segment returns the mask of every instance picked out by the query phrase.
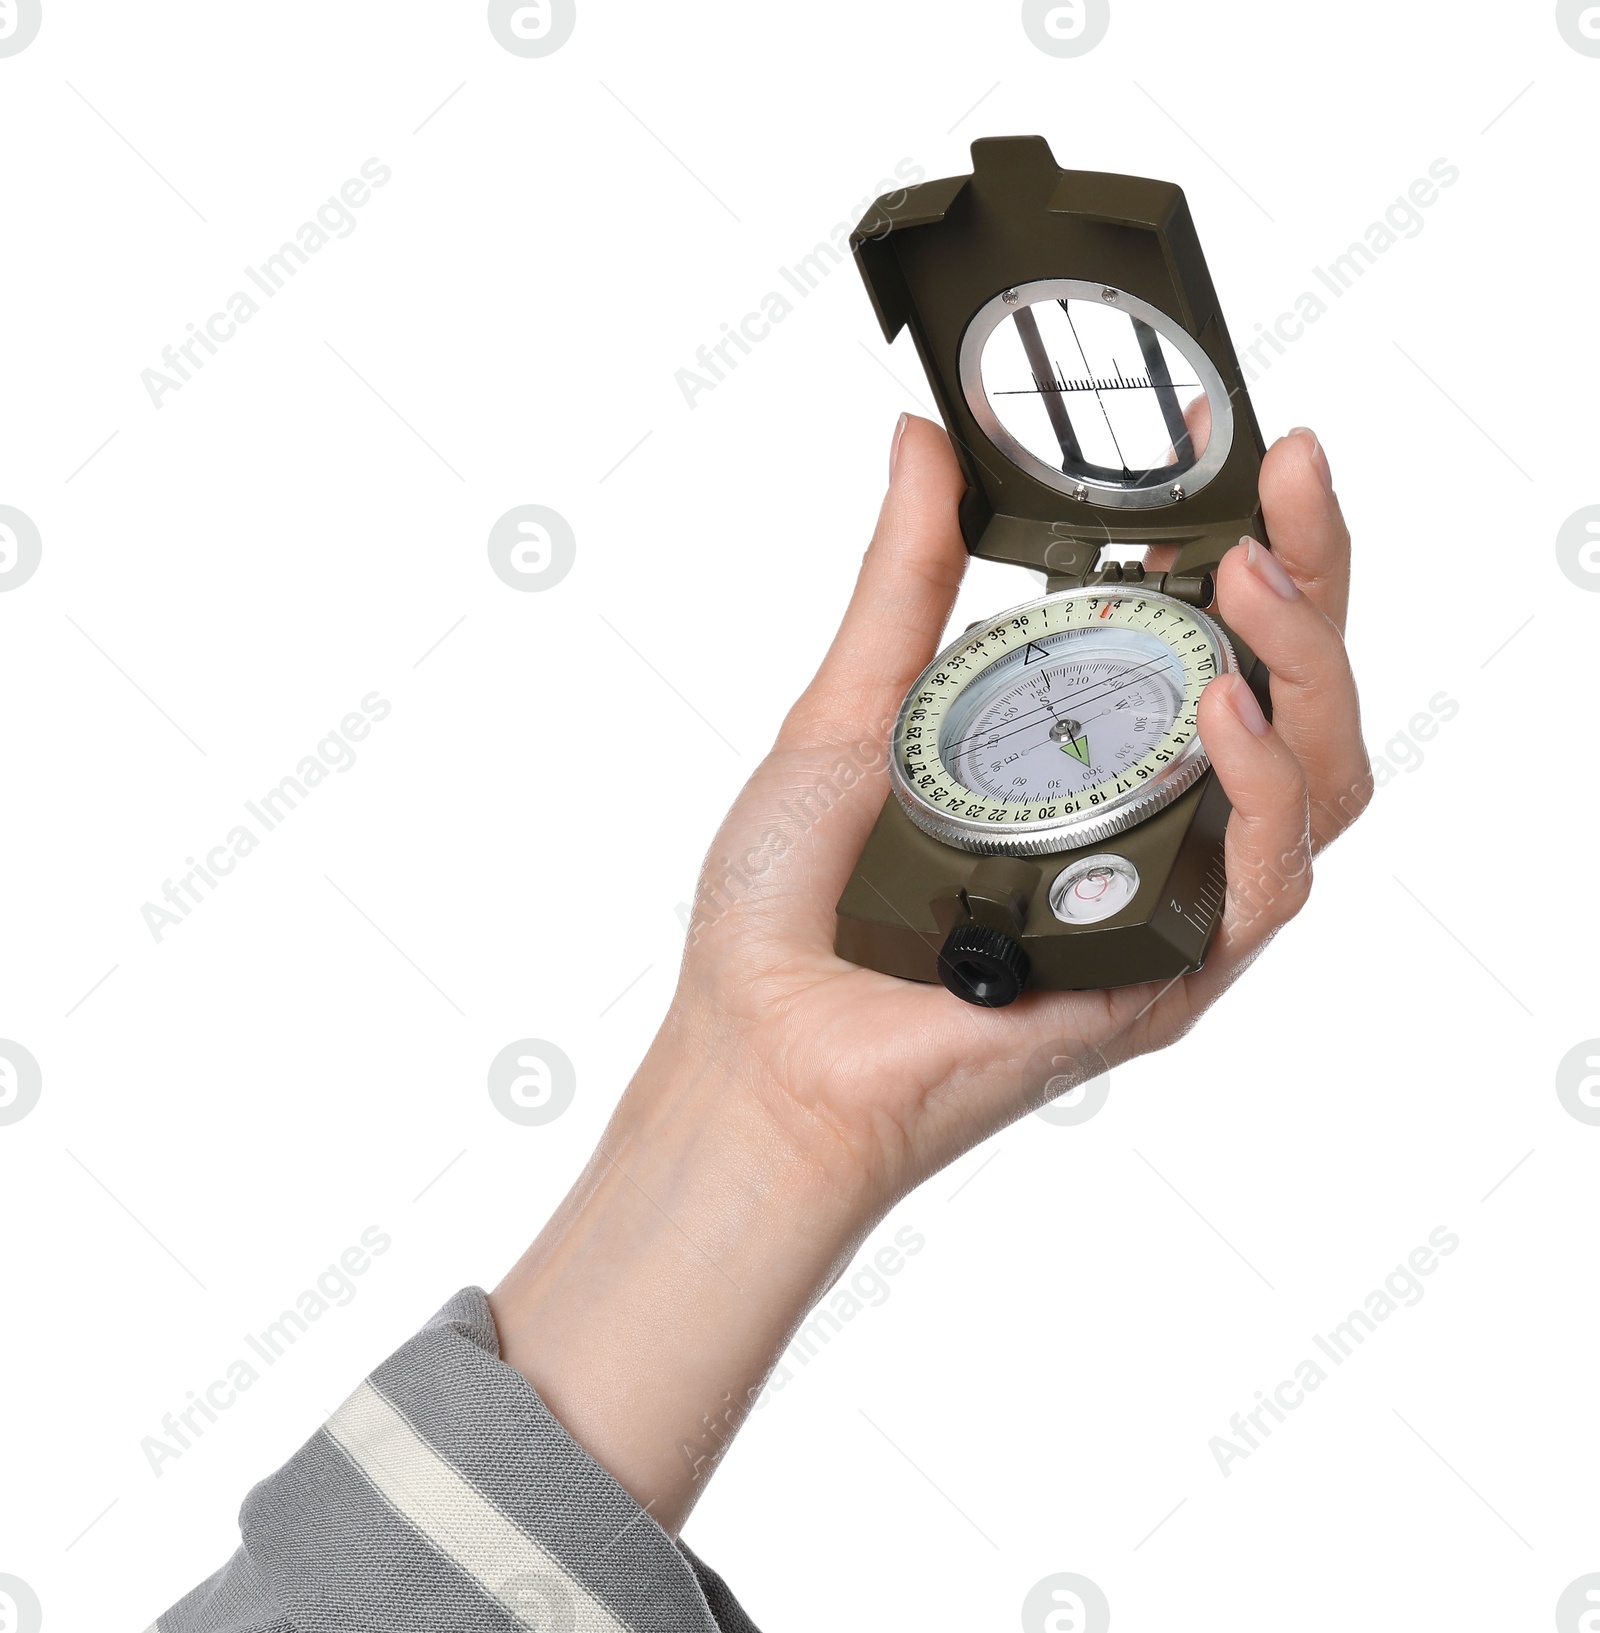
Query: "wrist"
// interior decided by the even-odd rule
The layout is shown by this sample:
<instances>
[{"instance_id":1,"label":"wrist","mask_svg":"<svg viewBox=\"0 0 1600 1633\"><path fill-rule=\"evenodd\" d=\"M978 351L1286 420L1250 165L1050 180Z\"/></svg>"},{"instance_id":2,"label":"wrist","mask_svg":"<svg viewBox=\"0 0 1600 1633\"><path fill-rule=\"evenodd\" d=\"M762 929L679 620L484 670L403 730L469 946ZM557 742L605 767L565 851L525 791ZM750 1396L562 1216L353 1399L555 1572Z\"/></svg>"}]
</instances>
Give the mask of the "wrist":
<instances>
[{"instance_id":1,"label":"wrist","mask_svg":"<svg viewBox=\"0 0 1600 1633\"><path fill-rule=\"evenodd\" d=\"M766 1269L806 1270L832 1278L884 1212L845 1145L771 1082L758 1059L725 1024L708 1022L682 1002L676 1003L620 1100L590 1167L611 1167L644 1188L666 1217L698 1222L709 1256L722 1263L756 1251ZM776 1262L767 1250L776 1242L789 1245Z\"/></svg>"},{"instance_id":2,"label":"wrist","mask_svg":"<svg viewBox=\"0 0 1600 1633\"><path fill-rule=\"evenodd\" d=\"M491 1298L505 1359L524 1373L575 1438L671 1531L679 1525L796 1328L852 1256L877 1214L802 1152L761 1092L675 1010L624 1096L594 1156L551 1221Z\"/></svg>"}]
</instances>

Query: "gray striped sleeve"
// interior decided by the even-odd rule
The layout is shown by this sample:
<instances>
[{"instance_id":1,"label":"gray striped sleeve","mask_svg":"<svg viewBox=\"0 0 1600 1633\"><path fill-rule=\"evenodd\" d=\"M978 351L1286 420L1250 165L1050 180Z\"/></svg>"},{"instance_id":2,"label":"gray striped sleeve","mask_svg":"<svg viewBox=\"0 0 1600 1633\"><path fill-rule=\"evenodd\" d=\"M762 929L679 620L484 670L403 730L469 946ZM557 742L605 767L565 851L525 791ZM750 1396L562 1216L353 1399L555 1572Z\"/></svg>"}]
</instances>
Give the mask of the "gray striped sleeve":
<instances>
[{"instance_id":1,"label":"gray striped sleeve","mask_svg":"<svg viewBox=\"0 0 1600 1633\"><path fill-rule=\"evenodd\" d=\"M154 1633L758 1633L718 1576L669 1538L625 1490L572 1440L521 1374L502 1362L487 1297L476 1288L463 1291L375 1372L284 1467L249 1493L240 1515L242 1546L226 1566L162 1615Z\"/></svg>"}]
</instances>

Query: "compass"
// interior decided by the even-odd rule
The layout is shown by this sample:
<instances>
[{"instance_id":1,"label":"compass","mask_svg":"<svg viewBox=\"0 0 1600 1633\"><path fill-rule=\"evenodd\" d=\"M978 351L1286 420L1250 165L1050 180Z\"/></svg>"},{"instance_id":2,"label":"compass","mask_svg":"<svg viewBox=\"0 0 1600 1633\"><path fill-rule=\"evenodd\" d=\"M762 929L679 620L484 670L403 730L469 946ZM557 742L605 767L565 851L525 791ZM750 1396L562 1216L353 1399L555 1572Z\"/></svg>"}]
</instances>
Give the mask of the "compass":
<instances>
[{"instance_id":1,"label":"compass","mask_svg":"<svg viewBox=\"0 0 1600 1633\"><path fill-rule=\"evenodd\" d=\"M975 142L972 174L928 182L879 200L852 237L853 251L887 339L909 327L969 485L959 515L970 553L1042 573L1044 588L1031 599L972 625L940 652L906 694L889 741L890 796L838 905L837 951L856 963L913 981L938 982L966 1003L999 1008L1030 990L1094 989L1171 979L1201 966L1225 901L1224 837L1229 808L1197 732L1199 697L1220 674L1242 674L1266 704L1266 671L1214 613L1214 568L1243 533L1266 540L1256 494L1263 444L1183 193L1170 183L1061 169L1040 137ZM1172 559L1163 572L1145 570L1154 546Z\"/></svg>"}]
</instances>

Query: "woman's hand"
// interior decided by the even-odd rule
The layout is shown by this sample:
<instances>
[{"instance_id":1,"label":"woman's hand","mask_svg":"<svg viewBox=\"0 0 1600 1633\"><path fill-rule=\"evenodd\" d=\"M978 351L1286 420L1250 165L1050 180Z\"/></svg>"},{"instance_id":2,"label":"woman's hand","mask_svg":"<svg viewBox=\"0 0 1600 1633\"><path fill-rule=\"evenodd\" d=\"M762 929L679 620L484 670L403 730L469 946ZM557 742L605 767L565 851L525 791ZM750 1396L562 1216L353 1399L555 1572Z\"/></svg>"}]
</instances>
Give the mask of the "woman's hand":
<instances>
[{"instance_id":1,"label":"woman's hand","mask_svg":"<svg viewBox=\"0 0 1600 1633\"><path fill-rule=\"evenodd\" d=\"M1199 732L1230 800L1226 909L1204 969L1164 984L1085 993L1031 992L1000 1012L973 1008L945 992L855 967L834 954L835 906L888 793L885 746L902 697L939 647L967 559L956 515L964 484L943 430L926 420L904 417L895 434L889 490L851 602L827 657L715 837L704 869L679 987L666 1021L581 1180L492 1300L506 1358L526 1373L570 1431L670 1530L680 1524L795 1328L894 1201L987 1136L1108 1065L1176 1042L1306 901L1313 856L1363 810L1372 787L1344 640L1350 545L1322 450L1309 431L1279 441L1263 463L1260 493L1273 552L1243 541L1218 570L1219 614L1272 672L1273 724L1240 678L1217 679L1201 697Z\"/></svg>"},{"instance_id":2,"label":"woman's hand","mask_svg":"<svg viewBox=\"0 0 1600 1633\"><path fill-rule=\"evenodd\" d=\"M1342 630L1348 592L1349 542L1323 452L1310 432L1292 433L1269 452L1261 476L1262 503L1275 554L1247 542L1228 553L1217 577L1220 616L1271 670L1274 723L1269 726L1244 680L1224 677L1205 690L1199 713L1200 735L1234 808L1227 835L1228 899L1218 936L1203 971L1162 984L1086 993L1032 992L1001 1012L966 1006L944 991L857 968L834 955L835 907L888 793L885 746L902 698L940 646L967 558L956 519L964 484L942 429L909 417L897 432L891 485L848 612L825 661L715 838L704 872L675 1010L698 1047L733 1070L788 1142L845 1197L880 1210L977 1142L1071 1086L1072 1077L1176 1042L1302 905L1311 886L1312 856L1363 809L1372 787Z\"/></svg>"}]
</instances>

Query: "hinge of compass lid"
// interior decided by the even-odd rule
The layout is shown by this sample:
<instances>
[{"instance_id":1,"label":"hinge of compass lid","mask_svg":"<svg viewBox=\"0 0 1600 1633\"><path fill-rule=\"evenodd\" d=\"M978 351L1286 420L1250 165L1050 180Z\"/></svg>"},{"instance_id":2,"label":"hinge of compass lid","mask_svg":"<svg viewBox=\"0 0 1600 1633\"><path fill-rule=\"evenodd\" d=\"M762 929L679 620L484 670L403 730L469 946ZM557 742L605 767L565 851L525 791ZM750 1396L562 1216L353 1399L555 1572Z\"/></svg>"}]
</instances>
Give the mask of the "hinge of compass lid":
<instances>
[{"instance_id":1,"label":"hinge of compass lid","mask_svg":"<svg viewBox=\"0 0 1600 1633\"><path fill-rule=\"evenodd\" d=\"M1142 563L1109 562L1080 577L1054 576L1047 579L1046 593L1075 588L1125 584L1147 589L1201 608L1209 607L1215 596L1215 582L1212 573L1188 574L1169 573L1147 574Z\"/></svg>"}]
</instances>

